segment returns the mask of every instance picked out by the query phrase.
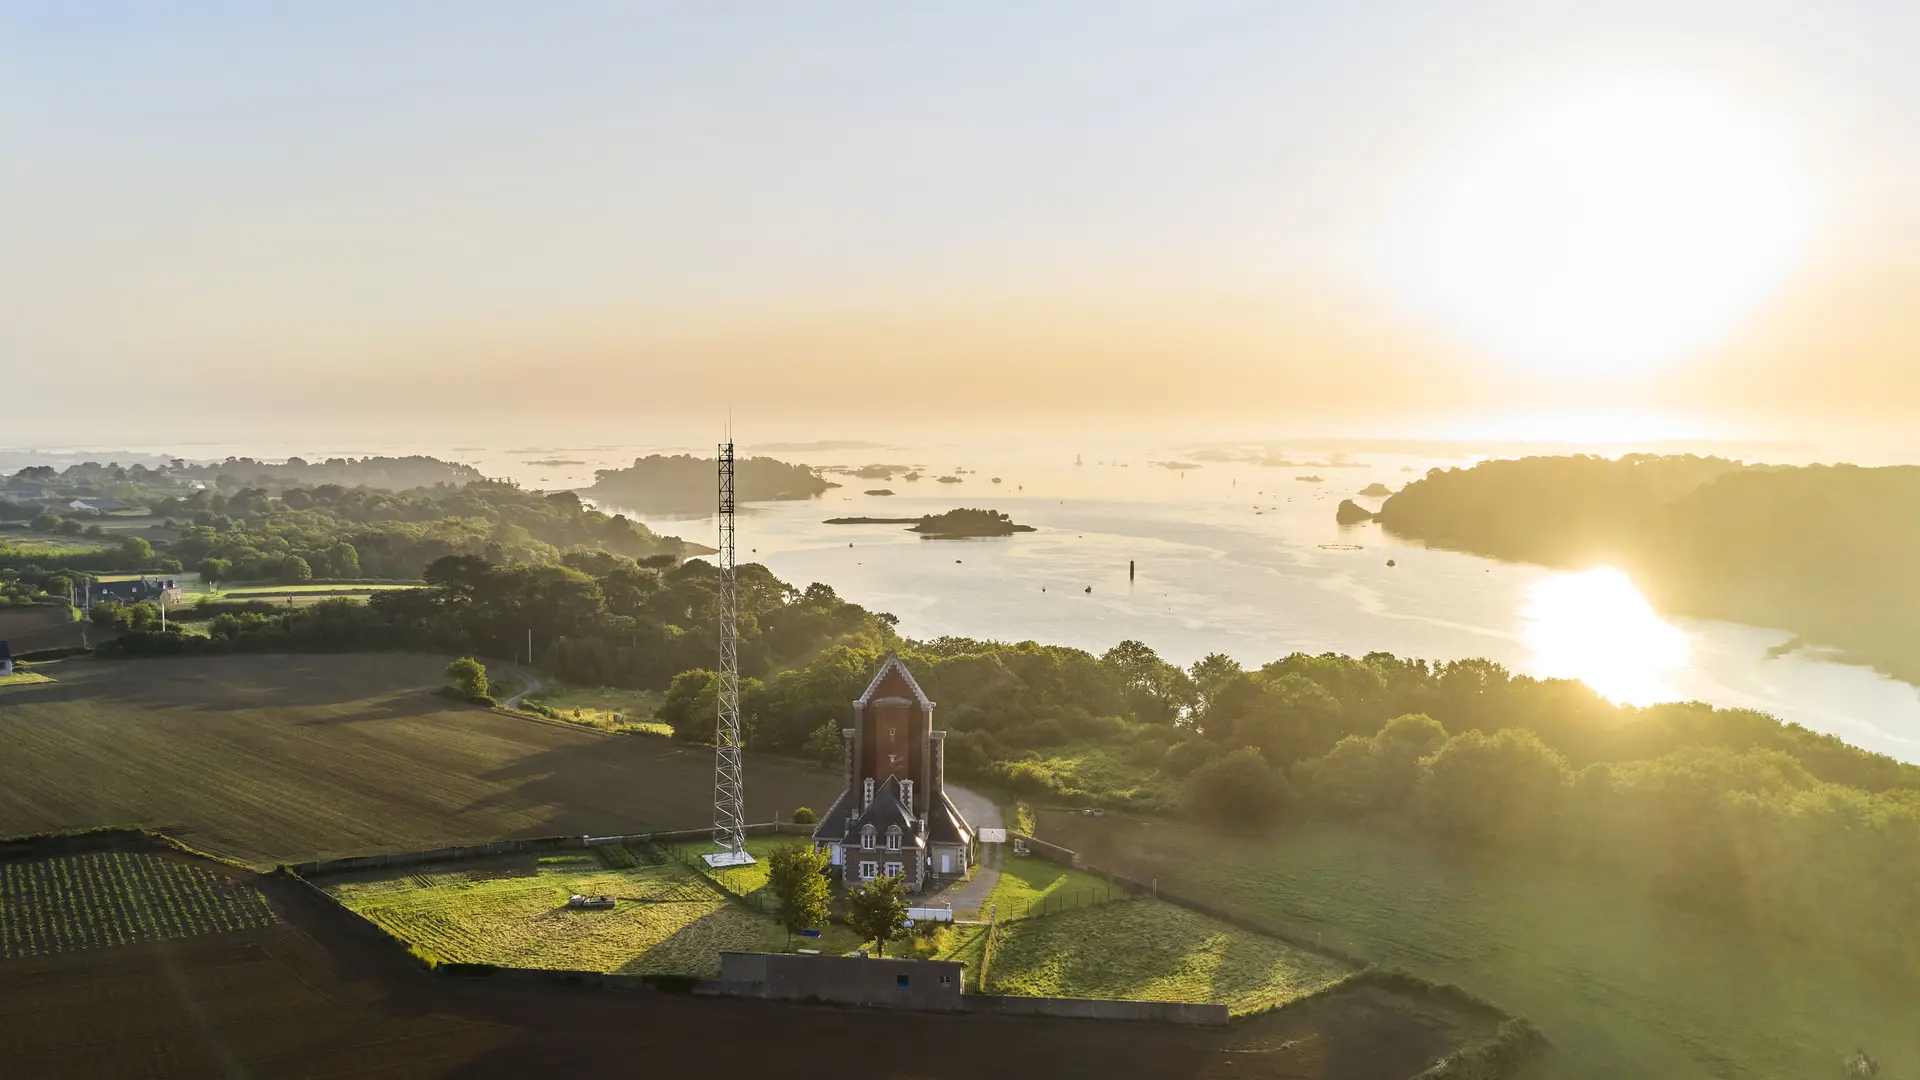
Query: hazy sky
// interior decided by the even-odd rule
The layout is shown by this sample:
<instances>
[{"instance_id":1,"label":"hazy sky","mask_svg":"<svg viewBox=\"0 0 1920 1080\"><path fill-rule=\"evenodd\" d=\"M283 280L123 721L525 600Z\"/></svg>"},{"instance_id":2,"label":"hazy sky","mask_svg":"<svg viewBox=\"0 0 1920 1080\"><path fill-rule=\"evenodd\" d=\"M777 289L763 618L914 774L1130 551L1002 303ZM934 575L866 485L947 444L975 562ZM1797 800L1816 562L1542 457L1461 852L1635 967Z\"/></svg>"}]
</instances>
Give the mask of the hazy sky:
<instances>
[{"instance_id":1,"label":"hazy sky","mask_svg":"<svg viewBox=\"0 0 1920 1080\"><path fill-rule=\"evenodd\" d=\"M0 7L0 395L9 400L0 444L158 437L216 425L226 434L525 426L712 423L728 409L762 431L835 433L875 410L891 427L956 418L1366 432L1449 429L1526 410L1648 410L1701 430L1897 422L1920 411L1920 3L1435 3L1359 4L116 4L16 3Z\"/></svg>"}]
</instances>

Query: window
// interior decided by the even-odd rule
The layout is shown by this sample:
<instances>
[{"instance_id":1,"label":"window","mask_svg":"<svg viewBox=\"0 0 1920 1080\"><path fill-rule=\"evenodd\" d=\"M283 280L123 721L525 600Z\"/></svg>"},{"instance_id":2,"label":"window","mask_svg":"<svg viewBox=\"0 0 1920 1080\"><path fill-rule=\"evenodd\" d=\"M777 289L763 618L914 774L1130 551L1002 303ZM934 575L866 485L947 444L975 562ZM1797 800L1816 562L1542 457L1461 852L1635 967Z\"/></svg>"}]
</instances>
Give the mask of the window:
<instances>
[{"instance_id":1,"label":"window","mask_svg":"<svg viewBox=\"0 0 1920 1080\"><path fill-rule=\"evenodd\" d=\"M903 871L903 864L899 862L889 862L885 864L885 872L888 877L898 877L902 875Z\"/></svg>"},{"instance_id":2,"label":"window","mask_svg":"<svg viewBox=\"0 0 1920 1080\"><path fill-rule=\"evenodd\" d=\"M875 846L875 833L872 826L868 826L863 828L861 836L861 846L863 850L874 850Z\"/></svg>"},{"instance_id":3,"label":"window","mask_svg":"<svg viewBox=\"0 0 1920 1080\"><path fill-rule=\"evenodd\" d=\"M888 851L897 851L901 850L901 833L897 826L889 827L887 838L887 842L886 846Z\"/></svg>"},{"instance_id":4,"label":"window","mask_svg":"<svg viewBox=\"0 0 1920 1080\"><path fill-rule=\"evenodd\" d=\"M859 863L859 875L862 881L870 881L877 877L877 863L872 861L863 861Z\"/></svg>"}]
</instances>

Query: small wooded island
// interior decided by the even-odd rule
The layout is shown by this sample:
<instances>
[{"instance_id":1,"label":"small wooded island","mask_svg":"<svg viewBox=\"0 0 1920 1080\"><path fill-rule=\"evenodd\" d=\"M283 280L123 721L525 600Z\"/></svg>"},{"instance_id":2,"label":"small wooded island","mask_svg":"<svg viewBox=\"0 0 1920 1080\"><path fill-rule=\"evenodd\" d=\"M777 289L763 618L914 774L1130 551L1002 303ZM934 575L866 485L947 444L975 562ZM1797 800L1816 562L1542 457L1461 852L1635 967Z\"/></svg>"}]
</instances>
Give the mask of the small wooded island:
<instances>
[{"instance_id":1,"label":"small wooded island","mask_svg":"<svg viewBox=\"0 0 1920 1080\"><path fill-rule=\"evenodd\" d=\"M824 523L834 525L902 524L910 526L909 530L928 538L943 539L1009 536L1021 532L1035 531L1034 527L1013 522L1008 514L987 509L955 509L942 514L899 518L863 517L828 518Z\"/></svg>"}]
</instances>

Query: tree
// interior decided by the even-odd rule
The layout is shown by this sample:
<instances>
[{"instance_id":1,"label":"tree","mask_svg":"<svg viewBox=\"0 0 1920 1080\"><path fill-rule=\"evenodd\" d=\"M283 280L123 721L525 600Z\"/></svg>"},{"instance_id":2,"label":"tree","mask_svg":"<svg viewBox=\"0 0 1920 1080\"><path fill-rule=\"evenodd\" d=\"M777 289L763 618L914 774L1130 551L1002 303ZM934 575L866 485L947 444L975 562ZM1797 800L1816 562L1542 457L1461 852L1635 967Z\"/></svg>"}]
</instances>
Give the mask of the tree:
<instances>
[{"instance_id":1,"label":"tree","mask_svg":"<svg viewBox=\"0 0 1920 1080\"><path fill-rule=\"evenodd\" d=\"M838 723L829 721L814 730L808 737L802 748L803 755L824 762L831 762L843 756L844 737Z\"/></svg>"},{"instance_id":2,"label":"tree","mask_svg":"<svg viewBox=\"0 0 1920 1080\"><path fill-rule=\"evenodd\" d=\"M121 541L121 554L128 561L138 566L145 566L152 558L154 553L151 544L145 539L135 536L130 536Z\"/></svg>"},{"instance_id":3,"label":"tree","mask_svg":"<svg viewBox=\"0 0 1920 1080\"><path fill-rule=\"evenodd\" d=\"M301 583L309 581L314 577L310 564L302 557L295 555L290 555L282 561L280 571L281 581L289 583Z\"/></svg>"},{"instance_id":4,"label":"tree","mask_svg":"<svg viewBox=\"0 0 1920 1080\"><path fill-rule=\"evenodd\" d=\"M1195 769L1188 781L1187 806L1197 817L1217 824L1235 827L1253 827L1273 821L1279 816L1287 791L1285 777L1270 767L1258 748L1244 747Z\"/></svg>"},{"instance_id":5,"label":"tree","mask_svg":"<svg viewBox=\"0 0 1920 1080\"><path fill-rule=\"evenodd\" d=\"M1432 827L1458 837L1503 845L1549 833L1557 822L1571 775L1563 757L1548 747L1529 729L1508 729L1490 737L1479 731L1469 731L1451 739L1428 760L1421 784L1422 819Z\"/></svg>"},{"instance_id":6,"label":"tree","mask_svg":"<svg viewBox=\"0 0 1920 1080\"><path fill-rule=\"evenodd\" d=\"M232 569L232 561L222 558L207 558L200 561L197 566L198 571L205 583L211 585L228 579Z\"/></svg>"},{"instance_id":7,"label":"tree","mask_svg":"<svg viewBox=\"0 0 1920 1080\"><path fill-rule=\"evenodd\" d=\"M884 957L884 945L903 929L907 916L907 904L903 880L898 876L881 876L868 881L848 895L848 923L864 940L873 941L878 955Z\"/></svg>"},{"instance_id":8,"label":"tree","mask_svg":"<svg viewBox=\"0 0 1920 1080\"><path fill-rule=\"evenodd\" d=\"M358 578L362 575L358 551L351 543L342 542L333 546L327 553L327 558L331 571L331 576L337 578Z\"/></svg>"},{"instance_id":9,"label":"tree","mask_svg":"<svg viewBox=\"0 0 1920 1080\"><path fill-rule=\"evenodd\" d=\"M779 921L787 933L787 947L792 948L792 933L820 925L828 919L830 890L825 874L829 864L828 855L813 849L811 844L802 842L775 848L769 856L769 886L780 903Z\"/></svg>"},{"instance_id":10,"label":"tree","mask_svg":"<svg viewBox=\"0 0 1920 1080\"><path fill-rule=\"evenodd\" d=\"M805 806L800 806L795 809L792 815L792 821L796 824L815 824L818 820L818 814L810 808Z\"/></svg>"},{"instance_id":11,"label":"tree","mask_svg":"<svg viewBox=\"0 0 1920 1080\"><path fill-rule=\"evenodd\" d=\"M451 662L444 671L449 681L448 688L456 695L469 701L479 701L487 698L489 687L487 672L483 664L473 657L464 657Z\"/></svg>"}]
</instances>

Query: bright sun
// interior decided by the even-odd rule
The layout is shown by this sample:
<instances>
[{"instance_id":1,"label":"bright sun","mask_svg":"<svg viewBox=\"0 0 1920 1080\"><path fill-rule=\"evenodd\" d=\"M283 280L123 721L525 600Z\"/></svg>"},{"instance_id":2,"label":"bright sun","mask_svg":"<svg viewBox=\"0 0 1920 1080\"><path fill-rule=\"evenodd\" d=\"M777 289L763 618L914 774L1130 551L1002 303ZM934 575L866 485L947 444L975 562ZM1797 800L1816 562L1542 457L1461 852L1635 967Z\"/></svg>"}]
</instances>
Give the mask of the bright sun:
<instances>
[{"instance_id":1,"label":"bright sun","mask_svg":"<svg viewBox=\"0 0 1920 1080\"><path fill-rule=\"evenodd\" d=\"M1814 189L1784 125L1707 85L1683 79L1642 77L1589 83L1557 94L1537 96L1492 121L1408 194L1389 233L1389 267L1398 292L1501 357L1543 371L1575 376L1628 373L1713 342L1725 334L1796 264L1813 222Z\"/></svg>"}]
</instances>

